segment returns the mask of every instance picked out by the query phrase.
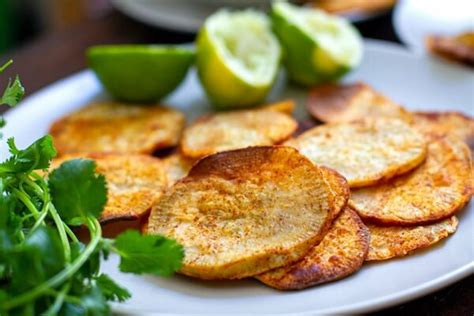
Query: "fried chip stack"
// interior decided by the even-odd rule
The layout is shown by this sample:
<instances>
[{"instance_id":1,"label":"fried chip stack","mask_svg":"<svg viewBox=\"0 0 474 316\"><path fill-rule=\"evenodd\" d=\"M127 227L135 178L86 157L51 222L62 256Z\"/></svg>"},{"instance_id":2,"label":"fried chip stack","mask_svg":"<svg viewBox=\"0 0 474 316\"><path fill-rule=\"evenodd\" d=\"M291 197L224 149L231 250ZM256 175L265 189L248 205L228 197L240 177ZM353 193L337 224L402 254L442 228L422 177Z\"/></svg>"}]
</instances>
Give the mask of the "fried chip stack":
<instances>
[{"instance_id":1,"label":"fried chip stack","mask_svg":"<svg viewBox=\"0 0 474 316\"><path fill-rule=\"evenodd\" d=\"M439 242L455 232L458 227L457 214L472 197L474 182L471 153L473 149L474 119L457 112L410 112L364 83L322 85L311 90L306 108L321 125L309 120L295 132L299 125L291 115L295 106L294 101L286 100L254 109L207 114L184 128L184 115L175 110L158 106L148 107L109 103L95 103L56 122L51 129L60 155L53 167L66 160L76 158L95 159L97 170L105 175L109 190L109 197L101 223L139 218L143 233L158 234L175 239L184 247L185 257L180 273L202 279L238 279L252 277L273 288L281 290L298 290L350 276L362 268L365 261L376 261L405 256ZM144 155L169 146L177 146L159 158Z\"/></svg>"}]
</instances>

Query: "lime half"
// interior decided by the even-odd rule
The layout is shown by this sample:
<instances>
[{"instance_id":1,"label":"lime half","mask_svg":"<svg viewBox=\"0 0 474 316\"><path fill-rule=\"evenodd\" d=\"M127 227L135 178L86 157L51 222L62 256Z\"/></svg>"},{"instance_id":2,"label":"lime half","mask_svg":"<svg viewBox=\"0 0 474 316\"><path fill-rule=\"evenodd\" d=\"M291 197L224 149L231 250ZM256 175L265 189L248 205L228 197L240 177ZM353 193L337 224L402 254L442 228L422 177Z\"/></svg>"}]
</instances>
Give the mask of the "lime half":
<instances>
[{"instance_id":1,"label":"lime half","mask_svg":"<svg viewBox=\"0 0 474 316\"><path fill-rule=\"evenodd\" d=\"M194 59L194 54L193 50L181 47L154 45L111 45L109 46L97 46L89 48L87 52L87 56L89 65L93 70L105 88L117 99L130 102L151 102L159 100L175 89L183 79Z\"/></svg>"},{"instance_id":2,"label":"lime half","mask_svg":"<svg viewBox=\"0 0 474 316\"><path fill-rule=\"evenodd\" d=\"M200 80L208 96L217 107L223 109L246 107L257 104L263 101L268 93L278 73L281 51L278 40L271 31L270 21L266 15L252 10L237 11L233 12L225 10L220 10L208 18L199 33L197 43L197 58L196 62Z\"/></svg>"},{"instance_id":3,"label":"lime half","mask_svg":"<svg viewBox=\"0 0 474 316\"><path fill-rule=\"evenodd\" d=\"M358 65L361 61L363 48L361 37L356 29L344 19L324 13L323 11L312 8L298 7L285 2L276 2L272 7L272 20L274 30L281 42L285 53L285 63L290 78L295 82L306 86L313 85L323 82L336 80Z\"/></svg>"}]
</instances>

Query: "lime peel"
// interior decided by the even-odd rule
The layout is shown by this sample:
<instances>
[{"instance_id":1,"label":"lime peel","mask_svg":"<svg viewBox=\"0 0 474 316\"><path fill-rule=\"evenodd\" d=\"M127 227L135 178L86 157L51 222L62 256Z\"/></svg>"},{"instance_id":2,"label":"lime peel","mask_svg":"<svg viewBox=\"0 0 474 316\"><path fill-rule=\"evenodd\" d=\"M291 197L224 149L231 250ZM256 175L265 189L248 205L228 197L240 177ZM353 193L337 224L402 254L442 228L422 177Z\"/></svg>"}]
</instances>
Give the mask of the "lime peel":
<instances>
[{"instance_id":1,"label":"lime peel","mask_svg":"<svg viewBox=\"0 0 474 316\"><path fill-rule=\"evenodd\" d=\"M275 31L281 41L286 53L286 64L291 78L299 84L310 85L337 79L359 64L362 58L362 40L356 29L348 22L341 18L327 14L320 10L312 8L298 7L285 2L276 2L272 7L272 18Z\"/></svg>"},{"instance_id":2,"label":"lime peel","mask_svg":"<svg viewBox=\"0 0 474 316\"><path fill-rule=\"evenodd\" d=\"M88 63L106 89L117 99L130 102L152 102L160 100L171 92L182 82L196 55L192 49L180 46L164 45L103 45L89 48L87 52Z\"/></svg>"},{"instance_id":3,"label":"lime peel","mask_svg":"<svg viewBox=\"0 0 474 316\"><path fill-rule=\"evenodd\" d=\"M224 108L246 107L262 102L268 93L277 75L281 56L281 49L277 39L272 33L269 19L265 14L252 10L246 10L234 12L226 10L221 10L208 18L199 33L197 43L197 67L200 80L209 97L217 107Z\"/></svg>"}]
</instances>

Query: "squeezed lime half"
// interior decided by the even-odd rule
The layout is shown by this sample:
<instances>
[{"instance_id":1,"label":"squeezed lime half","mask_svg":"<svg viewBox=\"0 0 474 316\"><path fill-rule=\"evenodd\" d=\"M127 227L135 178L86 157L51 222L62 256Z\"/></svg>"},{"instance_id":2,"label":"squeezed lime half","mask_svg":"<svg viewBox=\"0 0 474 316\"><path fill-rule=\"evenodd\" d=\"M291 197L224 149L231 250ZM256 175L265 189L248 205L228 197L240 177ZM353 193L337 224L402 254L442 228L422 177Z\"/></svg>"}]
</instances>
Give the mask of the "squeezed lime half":
<instances>
[{"instance_id":1,"label":"squeezed lime half","mask_svg":"<svg viewBox=\"0 0 474 316\"><path fill-rule=\"evenodd\" d=\"M90 47L86 53L89 65L108 92L117 99L128 102L152 102L160 100L171 92L181 83L194 60L195 54L192 49L182 47L163 45L105 45Z\"/></svg>"},{"instance_id":2,"label":"squeezed lime half","mask_svg":"<svg viewBox=\"0 0 474 316\"><path fill-rule=\"evenodd\" d=\"M281 43L285 54L285 63L290 79L299 84L306 86L315 85L323 82L337 80L349 71L359 65L362 57L363 47L361 37L357 30L347 21L339 17L333 16L317 9L306 7L298 7L285 2L277 2L273 4L271 13L273 28Z\"/></svg>"},{"instance_id":3,"label":"squeezed lime half","mask_svg":"<svg viewBox=\"0 0 474 316\"><path fill-rule=\"evenodd\" d=\"M262 102L270 90L278 72L281 56L281 50L278 40L271 31L271 24L269 19L265 14L252 10L235 11L221 10L207 18L199 33L197 41L197 56L196 63L200 80L209 98L218 108L227 109L251 106Z\"/></svg>"}]
</instances>

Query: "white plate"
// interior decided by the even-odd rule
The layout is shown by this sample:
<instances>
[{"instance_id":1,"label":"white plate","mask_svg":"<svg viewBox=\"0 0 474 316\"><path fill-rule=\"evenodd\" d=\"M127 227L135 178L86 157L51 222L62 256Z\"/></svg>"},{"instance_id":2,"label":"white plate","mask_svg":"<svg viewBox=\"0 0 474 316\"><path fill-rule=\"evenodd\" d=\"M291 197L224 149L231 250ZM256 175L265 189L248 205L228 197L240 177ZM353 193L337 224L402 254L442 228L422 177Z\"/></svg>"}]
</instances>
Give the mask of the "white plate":
<instances>
[{"instance_id":1,"label":"white plate","mask_svg":"<svg viewBox=\"0 0 474 316\"><path fill-rule=\"evenodd\" d=\"M454 282L473 272L474 268L473 229L474 225L474 208L472 202L459 214L460 222L458 232L438 245L405 258L376 264L367 264L356 274L340 281L294 292L280 292L266 287L253 279L231 282L204 282L176 275L168 279L146 276L125 275L116 270L117 263L114 257L103 265L103 269L133 293L133 298L125 304L115 305L115 310L122 313L134 313L142 315L146 313L203 314L314 314L367 312L411 300ZM369 41L366 46L365 58L360 68L348 77L347 81L361 80L367 82L387 95L404 104L410 109L437 110L458 110L473 115L473 74L466 70L412 55L398 46L381 42ZM106 97L91 72L84 71L61 81L29 97L20 106L6 113L7 126L4 131L5 137L15 136L19 145L25 146L48 131L49 126L54 120L94 99ZM191 72L182 85L166 102L186 112L189 118L193 118L210 109L196 78L195 72ZM297 114L299 118L307 117L304 107L306 92L295 88L286 88L281 77L270 98L294 97L299 105ZM5 153L4 145L0 152Z\"/></svg>"},{"instance_id":2,"label":"white plate","mask_svg":"<svg viewBox=\"0 0 474 316\"><path fill-rule=\"evenodd\" d=\"M474 32L474 1L470 0L400 0L396 5L393 16L393 21L395 30L400 39L411 48L418 52L423 52L425 49L425 38L429 35L456 35L463 32L469 31Z\"/></svg>"},{"instance_id":3,"label":"white plate","mask_svg":"<svg viewBox=\"0 0 474 316\"><path fill-rule=\"evenodd\" d=\"M268 7L268 1L264 0L249 0L245 1L225 0L206 1L202 0L198 1L192 0L110 0L113 6L125 14L137 20L153 26L164 27L168 29L189 32L193 33L198 31L205 18L214 12L220 7L226 6L237 7L241 8L250 5L264 9ZM388 11L382 9L381 11L366 13L356 13L347 15L347 18L353 22L368 20ZM261 5L256 5L259 1ZM237 1L240 4L236 5Z\"/></svg>"},{"instance_id":4,"label":"white plate","mask_svg":"<svg viewBox=\"0 0 474 316\"><path fill-rule=\"evenodd\" d=\"M190 32L197 32L206 17L214 12L215 8L211 6L202 5L202 3L192 1L176 0L124 0L111 0L111 4L116 8L125 14L137 20L153 26L164 27L169 29Z\"/></svg>"}]
</instances>

